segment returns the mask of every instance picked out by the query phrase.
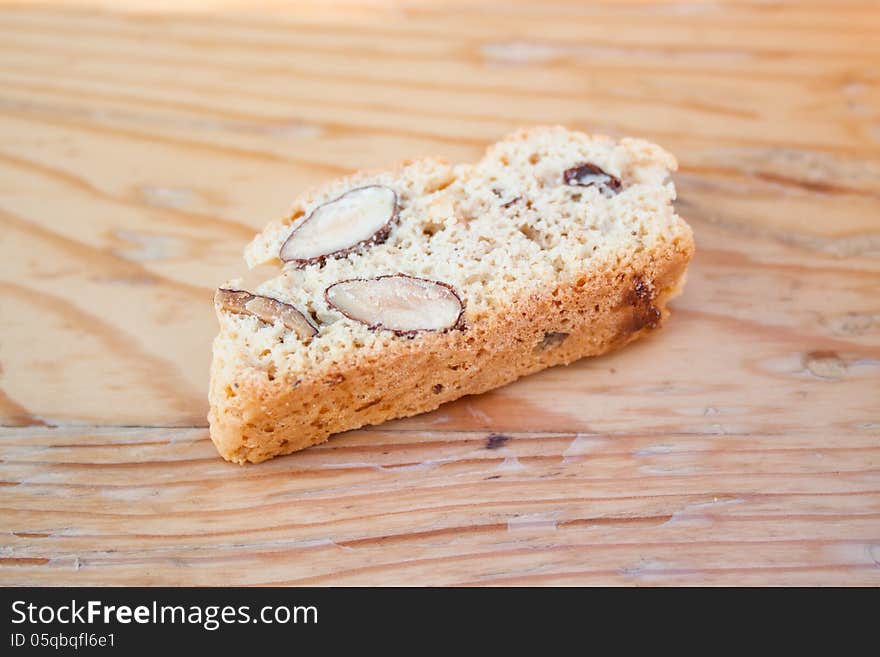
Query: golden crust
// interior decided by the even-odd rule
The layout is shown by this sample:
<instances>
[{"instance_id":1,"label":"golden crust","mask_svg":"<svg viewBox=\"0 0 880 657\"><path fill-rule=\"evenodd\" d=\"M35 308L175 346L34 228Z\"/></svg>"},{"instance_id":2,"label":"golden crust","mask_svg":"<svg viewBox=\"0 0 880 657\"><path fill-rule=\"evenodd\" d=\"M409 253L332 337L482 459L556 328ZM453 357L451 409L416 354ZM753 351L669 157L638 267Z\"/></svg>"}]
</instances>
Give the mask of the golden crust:
<instances>
[{"instance_id":1,"label":"golden crust","mask_svg":"<svg viewBox=\"0 0 880 657\"><path fill-rule=\"evenodd\" d=\"M325 441L331 434L429 411L450 400L502 386L532 372L616 349L657 327L668 314L666 302L680 290L688 263L694 252L692 233L684 222L679 223L679 232L669 235L663 250L639 253L630 263L592 263L576 281L565 283L513 303L496 315L480 320L462 331L421 334L412 339L402 338L380 354L364 357L355 352L330 373L325 369L303 373L294 381L288 373L273 378L241 362L223 364L222 377L216 357L212 367L209 419L212 439L223 457L236 463L259 462ZM218 341L227 339L222 328Z\"/></svg>"}]
</instances>

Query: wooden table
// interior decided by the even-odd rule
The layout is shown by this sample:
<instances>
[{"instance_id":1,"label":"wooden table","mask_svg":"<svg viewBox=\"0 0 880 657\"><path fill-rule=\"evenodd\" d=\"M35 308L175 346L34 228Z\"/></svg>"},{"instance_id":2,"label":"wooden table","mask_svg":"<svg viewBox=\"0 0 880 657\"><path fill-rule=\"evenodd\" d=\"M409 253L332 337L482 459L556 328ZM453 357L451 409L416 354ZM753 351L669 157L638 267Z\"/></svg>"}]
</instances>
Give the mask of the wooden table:
<instances>
[{"instance_id":1,"label":"wooden table","mask_svg":"<svg viewBox=\"0 0 880 657\"><path fill-rule=\"evenodd\" d=\"M646 3L518 2L508 5L411 1L302 4L296 11L224 1L217 6L135 3L124 11L66 3L56 8L7 7L0 11L0 416L0 584L880 584L880 39L878 3ZM257 466L239 467L220 460L208 438L205 418L214 286L242 269L241 250L258 227L283 214L297 191L345 172L430 153L465 162L518 125L557 122L588 131L645 136L679 156L678 207L695 229L698 249L686 289L665 329L617 354L547 371L489 394L460 400L426 415L340 436L322 446Z\"/></svg>"}]
</instances>

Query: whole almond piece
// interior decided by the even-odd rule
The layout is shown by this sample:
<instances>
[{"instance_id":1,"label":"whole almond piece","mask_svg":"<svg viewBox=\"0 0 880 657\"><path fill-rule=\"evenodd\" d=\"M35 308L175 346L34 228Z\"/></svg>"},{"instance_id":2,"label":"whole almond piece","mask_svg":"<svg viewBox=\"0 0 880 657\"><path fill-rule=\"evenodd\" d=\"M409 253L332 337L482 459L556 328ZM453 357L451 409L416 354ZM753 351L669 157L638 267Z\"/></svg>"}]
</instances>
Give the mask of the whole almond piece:
<instances>
[{"instance_id":1,"label":"whole almond piece","mask_svg":"<svg viewBox=\"0 0 880 657\"><path fill-rule=\"evenodd\" d=\"M411 335L424 331L443 331L462 326L463 305L459 296L451 286L445 283L401 274L394 274L365 279L351 279L338 282L325 289L325 298L329 305L348 317L364 324L375 330L382 329L390 330L400 335Z\"/></svg>"},{"instance_id":2,"label":"whole almond piece","mask_svg":"<svg viewBox=\"0 0 880 657\"><path fill-rule=\"evenodd\" d=\"M354 189L333 200L317 207L293 230L279 251L279 258L285 262L291 262L301 267L316 263L322 263L327 257L341 257L362 245L382 243L387 239L393 222L398 218L398 203L396 191L384 186L373 185Z\"/></svg>"},{"instance_id":3,"label":"whole almond piece","mask_svg":"<svg viewBox=\"0 0 880 657\"><path fill-rule=\"evenodd\" d=\"M291 305L273 298L254 294L246 291L220 288L215 295L215 305L219 308L230 312L255 316L261 321L268 324L280 322L288 329L292 331L303 341L307 341L317 334L317 330L306 318L301 312Z\"/></svg>"}]
</instances>

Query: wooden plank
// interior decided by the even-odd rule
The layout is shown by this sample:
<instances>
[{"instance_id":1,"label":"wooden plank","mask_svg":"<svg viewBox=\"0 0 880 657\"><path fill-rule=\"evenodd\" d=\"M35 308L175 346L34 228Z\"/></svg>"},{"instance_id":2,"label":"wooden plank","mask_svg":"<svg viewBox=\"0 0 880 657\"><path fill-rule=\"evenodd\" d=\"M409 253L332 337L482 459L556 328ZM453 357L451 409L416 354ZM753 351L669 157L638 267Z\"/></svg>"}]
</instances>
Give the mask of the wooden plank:
<instances>
[{"instance_id":1,"label":"wooden plank","mask_svg":"<svg viewBox=\"0 0 880 657\"><path fill-rule=\"evenodd\" d=\"M361 431L349 433L310 451L252 468L219 462L204 429L30 429L3 430L0 446L4 477L0 529L5 537L0 583L217 583L343 583L347 584L416 583L733 583L740 576L751 582L880 584L880 446L875 436L856 433L792 433L786 436L598 435L515 433L491 439L486 432Z\"/></svg>"},{"instance_id":2,"label":"wooden plank","mask_svg":"<svg viewBox=\"0 0 880 657\"><path fill-rule=\"evenodd\" d=\"M435 3L303 2L294 13L274 2L129 3L0 8L0 514L0 584L260 583L605 584L880 584L880 96L877 67L880 15L870 2L825 3L677 2ZM219 461L205 431L207 367L215 324L209 297L217 283L242 272L241 249L258 227L284 213L297 191L344 173L430 153L465 162L510 129L537 122L653 139L678 155L678 208L694 228L699 250L667 328L617 354L551 370L425 415L347 434L306 452L251 468Z\"/></svg>"}]
</instances>

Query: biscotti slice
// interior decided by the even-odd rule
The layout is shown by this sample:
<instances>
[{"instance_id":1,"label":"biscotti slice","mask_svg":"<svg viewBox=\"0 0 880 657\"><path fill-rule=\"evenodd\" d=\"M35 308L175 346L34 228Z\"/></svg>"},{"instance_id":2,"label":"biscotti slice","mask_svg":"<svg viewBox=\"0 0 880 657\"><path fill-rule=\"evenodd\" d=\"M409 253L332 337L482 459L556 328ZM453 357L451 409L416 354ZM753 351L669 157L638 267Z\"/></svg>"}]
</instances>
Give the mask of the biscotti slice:
<instances>
[{"instance_id":1,"label":"biscotti slice","mask_svg":"<svg viewBox=\"0 0 880 657\"><path fill-rule=\"evenodd\" d=\"M551 126L522 130L489 148L477 164L453 166L435 159L405 163L397 168L343 178L298 198L289 217L268 226L245 250L248 265L275 263L278 275L246 290L240 281L228 281L214 297L221 330L213 346L209 416L211 436L222 456L232 462L257 462L322 442L335 433L427 411L464 395L483 392L544 368L613 350L658 327L667 314L666 302L679 291L694 248L691 228L673 212L675 190L667 175L677 166L673 157L657 146L636 139L613 140Z\"/></svg>"}]
</instances>

